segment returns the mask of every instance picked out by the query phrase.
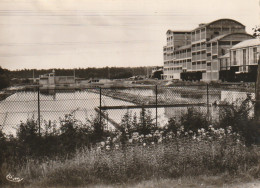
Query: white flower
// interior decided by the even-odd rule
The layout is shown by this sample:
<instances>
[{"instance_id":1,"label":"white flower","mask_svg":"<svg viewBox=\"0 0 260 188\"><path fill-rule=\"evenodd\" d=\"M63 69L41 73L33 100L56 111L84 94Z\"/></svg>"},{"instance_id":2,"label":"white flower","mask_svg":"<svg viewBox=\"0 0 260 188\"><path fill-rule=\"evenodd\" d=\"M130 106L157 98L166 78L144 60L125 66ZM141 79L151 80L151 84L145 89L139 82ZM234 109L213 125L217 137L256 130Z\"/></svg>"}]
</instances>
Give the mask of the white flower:
<instances>
[{"instance_id":1,"label":"white flower","mask_svg":"<svg viewBox=\"0 0 260 188\"><path fill-rule=\"evenodd\" d=\"M146 146L146 143L143 143L143 146Z\"/></svg>"},{"instance_id":2,"label":"white flower","mask_svg":"<svg viewBox=\"0 0 260 188\"><path fill-rule=\"evenodd\" d=\"M105 142L100 142L101 146L104 147L105 146Z\"/></svg>"},{"instance_id":3,"label":"white flower","mask_svg":"<svg viewBox=\"0 0 260 188\"><path fill-rule=\"evenodd\" d=\"M128 142L131 143L133 142L133 139L129 139Z\"/></svg>"},{"instance_id":4,"label":"white flower","mask_svg":"<svg viewBox=\"0 0 260 188\"><path fill-rule=\"evenodd\" d=\"M108 144L106 147L106 150L110 150L110 146Z\"/></svg>"}]
</instances>

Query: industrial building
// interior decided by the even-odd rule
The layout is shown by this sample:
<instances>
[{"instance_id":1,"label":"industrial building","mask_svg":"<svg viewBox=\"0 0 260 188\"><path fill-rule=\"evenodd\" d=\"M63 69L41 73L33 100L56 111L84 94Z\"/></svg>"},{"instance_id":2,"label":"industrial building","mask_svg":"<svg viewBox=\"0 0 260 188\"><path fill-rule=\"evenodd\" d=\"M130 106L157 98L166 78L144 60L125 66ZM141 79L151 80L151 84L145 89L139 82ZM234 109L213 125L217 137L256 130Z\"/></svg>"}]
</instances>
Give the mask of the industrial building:
<instances>
[{"instance_id":1,"label":"industrial building","mask_svg":"<svg viewBox=\"0 0 260 188\"><path fill-rule=\"evenodd\" d=\"M163 78L167 80L191 80L214 81L221 79L227 72L221 72L220 60L225 54L225 61L229 51L236 44L254 37L246 33L244 25L235 20L229 19L221 19L205 24L199 24L198 27L191 31L176 31L168 30L166 34L167 38L167 45L163 47L164 61L164 71Z\"/></svg>"}]
</instances>

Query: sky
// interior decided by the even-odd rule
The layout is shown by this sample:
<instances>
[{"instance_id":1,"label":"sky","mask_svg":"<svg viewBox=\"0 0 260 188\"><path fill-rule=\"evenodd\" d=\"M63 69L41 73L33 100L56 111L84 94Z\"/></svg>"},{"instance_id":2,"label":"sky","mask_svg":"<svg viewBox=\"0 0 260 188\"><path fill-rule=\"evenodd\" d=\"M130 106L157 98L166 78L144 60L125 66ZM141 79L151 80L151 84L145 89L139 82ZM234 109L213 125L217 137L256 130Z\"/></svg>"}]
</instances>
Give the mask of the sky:
<instances>
[{"instance_id":1,"label":"sky","mask_svg":"<svg viewBox=\"0 0 260 188\"><path fill-rule=\"evenodd\" d=\"M260 0L165 0L0 0L0 66L10 70L25 69L74 68L101 67L112 67L163 66L163 46L166 45L166 32L168 29L177 30L192 30L201 23L206 23L223 18L230 18L238 21L245 25L248 33L252 35L252 28L260 24L260 15L259 10L260 4Z\"/></svg>"}]
</instances>

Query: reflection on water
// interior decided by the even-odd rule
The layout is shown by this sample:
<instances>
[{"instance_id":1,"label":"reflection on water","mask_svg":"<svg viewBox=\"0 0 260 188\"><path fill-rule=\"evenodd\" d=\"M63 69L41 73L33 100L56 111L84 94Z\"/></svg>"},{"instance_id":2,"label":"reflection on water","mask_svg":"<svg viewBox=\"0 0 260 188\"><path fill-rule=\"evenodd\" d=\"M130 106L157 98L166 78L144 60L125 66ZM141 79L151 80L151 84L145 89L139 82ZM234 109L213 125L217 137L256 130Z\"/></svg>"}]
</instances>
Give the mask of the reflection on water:
<instances>
[{"instance_id":1,"label":"reflection on water","mask_svg":"<svg viewBox=\"0 0 260 188\"><path fill-rule=\"evenodd\" d=\"M91 119L96 115L95 108L100 106L100 99L99 94L87 91L79 91L73 92L57 92L49 94L43 93L40 94L40 110L41 120L51 121L55 121L59 122L59 118L63 118L65 114L73 113L76 119L80 120L82 123L86 123L87 119ZM14 133L17 126L21 121L25 122L29 118L33 118L37 119L38 115L38 92L17 92L0 102L0 125L3 125L3 129L5 133ZM211 103L222 101L233 102L239 99L245 99L248 93L244 92L228 91L223 91L216 93L210 93L208 99L206 92L201 90L195 91L174 91L172 88L159 93L158 98L163 98L168 100L173 99L177 103L178 101L190 103L198 102L202 102L206 103L207 99ZM158 108L158 124L161 126L165 125L170 117L178 117L187 111L187 107L168 107L166 108ZM126 112L129 112L138 116L140 113L140 109L133 109L129 110L125 109L119 110L106 110L109 117L119 123ZM102 106L113 106L134 105L134 104L120 100L114 99L110 97L102 96ZM153 89L129 89L121 91L137 95L150 96L154 96L155 94ZM214 119L218 117L219 108L215 106L210 106L208 110ZM206 113L208 108L204 106L202 107L196 107L199 111ZM149 109L155 118L156 111L155 108ZM253 99L255 95L251 93ZM108 122L108 126L112 127Z\"/></svg>"}]
</instances>

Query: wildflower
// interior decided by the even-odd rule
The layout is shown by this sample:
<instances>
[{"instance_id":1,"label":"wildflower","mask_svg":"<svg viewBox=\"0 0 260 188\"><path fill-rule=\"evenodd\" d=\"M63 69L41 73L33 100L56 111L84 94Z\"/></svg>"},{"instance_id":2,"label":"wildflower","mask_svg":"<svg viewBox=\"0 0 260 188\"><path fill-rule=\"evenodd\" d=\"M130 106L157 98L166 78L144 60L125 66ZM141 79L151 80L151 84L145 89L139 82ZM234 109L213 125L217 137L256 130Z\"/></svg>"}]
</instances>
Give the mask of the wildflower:
<instances>
[{"instance_id":1,"label":"wildflower","mask_svg":"<svg viewBox=\"0 0 260 188\"><path fill-rule=\"evenodd\" d=\"M100 142L102 148L103 147L105 146L105 142Z\"/></svg>"},{"instance_id":2,"label":"wildflower","mask_svg":"<svg viewBox=\"0 0 260 188\"><path fill-rule=\"evenodd\" d=\"M220 133L220 134L224 134L225 132L226 131L222 128L219 129Z\"/></svg>"},{"instance_id":3,"label":"wildflower","mask_svg":"<svg viewBox=\"0 0 260 188\"><path fill-rule=\"evenodd\" d=\"M152 145L154 145L154 142L151 142Z\"/></svg>"},{"instance_id":4,"label":"wildflower","mask_svg":"<svg viewBox=\"0 0 260 188\"><path fill-rule=\"evenodd\" d=\"M108 150L110 150L110 146L108 144L106 147L106 150L110 151Z\"/></svg>"},{"instance_id":5,"label":"wildflower","mask_svg":"<svg viewBox=\"0 0 260 188\"><path fill-rule=\"evenodd\" d=\"M195 134L192 138L194 141L196 138Z\"/></svg>"},{"instance_id":6,"label":"wildflower","mask_svg":"<svg viewBox=\"0 0 260 188\"><path fill-rule=\"evenodd\" d=\"M101 147L97 147L97 152L100 152L101 151Z\"/></svg>"},{"instance_id":7,"label":"wildflower","mask_svg":"<svg viewBox=\"0 0 260 188\"><path fill-rule=\"evenodd\" d=\"M133 135L133 137L138 137L139 135L139 133L138 132L134 132Z\"/></svg>"},{"instance_id":8,"label":"wildflower","mask_svg":"<svg viewBox=\"0 0 260 188\"><path fill-rule=\"evenodd\" d=\"M230 134L231 132L231 130L229 129L227 129L227 133Z\"/></svg>"},{"instance_id":9,"label":"wildflower","mask_svg":"<svg viewBox=\"0 0 260 188\"><path fill-rule=\"evenodd\" d=\"M146 146L146 143L143 143L143 146Z\"/></svg>"},{"instance_id":10,"label":"wildflower","mask_svg":"<svg viewBox=\"0 0 260 188\"><path fill-rule=\"evenodd\" d=\"M131 143L133 142L133 139L129 139L128 142Z\"/></svg>"}]
</instances>

